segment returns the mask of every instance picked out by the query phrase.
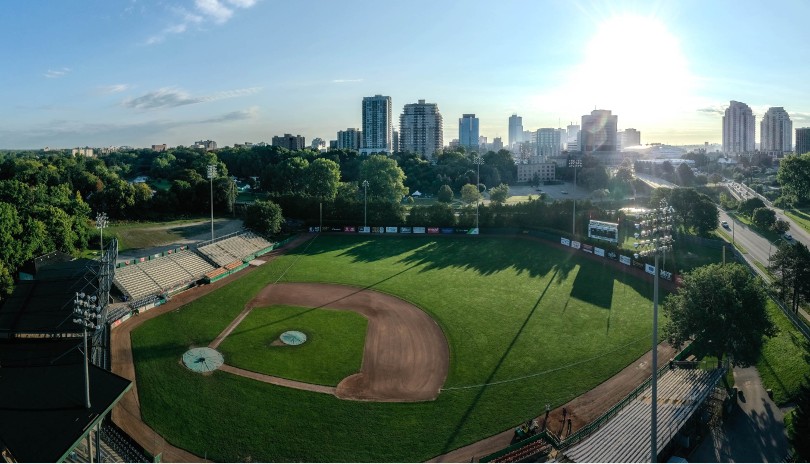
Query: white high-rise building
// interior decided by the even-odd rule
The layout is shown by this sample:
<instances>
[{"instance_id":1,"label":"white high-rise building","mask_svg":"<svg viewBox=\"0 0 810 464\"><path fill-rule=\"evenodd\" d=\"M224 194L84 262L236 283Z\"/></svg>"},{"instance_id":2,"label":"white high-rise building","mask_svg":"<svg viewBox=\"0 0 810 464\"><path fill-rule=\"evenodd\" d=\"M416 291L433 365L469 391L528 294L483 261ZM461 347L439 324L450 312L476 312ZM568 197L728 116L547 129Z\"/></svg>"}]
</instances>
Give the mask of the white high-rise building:
<instances>
[{"instance_id":1,"label":"white high-rise building","mask_svg":"<svg viewBox=\"0 0 810 464\"><path fill-rule=\"evenodd\" d=\"M392 101L390 96L376 95L372 97L364 97L362 103L362 145L361 152L365 154L384 152L389 154L393 151L392 138Z\"/></svg>"},{"instance_id":2,"label":"white high-rise building","mask_svg":"<svg viewBox=\"0 0 810 464\"><path fill-rule=\"evenodd\" d=\"M560 155L560 131L552 128L541 128L536 131L535 139L536 141L536 155L542 157L555 157Z\"/></svg>"},{"instance_id":3,"label":"white high-rise building","mask_svg":"<svg viewBox=\"0 0 810 464\"><path fill-rule=\"evenodd\" d=\"M637 146L641 145L640 131L633 128L628 128L621 132L619 137L620 143L620 148L624 149L624 148Z\"/></svg>"},{"instance_id":4,"label":"white high-rise building","mask_svg":"<svg viewBox=\"0 0 810 464\"><path fill-rule=\"evenodd\" d=\"M459 119L459 145L470 151L474 151L478 150L479 144L479 119L475 117L475 114L463 114L462 118Z\"/></svg>"},{"instance_id":5,"label":"white high-rise building","mask_svg":"<svg viewBox=\"0 0 810 464\"><path fill-rule=\"evenodd\" d=\"M783 107L772 107L764 114L760 127L760 151L776 156L780 156L785 153L792 151L792 122L788 114Z\"/></svg>"},{"instance_id":6,"label":"white high-rise building","mask_svg":"<svg viewBox=\"0 0 810 464\"><path fill-rule=\"evenodd\" d=\"M425 103L425 100L419 100L418 103L406 104L400 117L400 128L399 135L401 151L419 154L429 159L433 157L436 152L443 148L443 128L442 117L436 103Z\"/></svg>"},{"instance_id":7,"label":"white high-rise building","mask_svg":"<svg viewBox=\"0 0 810 464\"><path fill-rule=\"evenodd\" d=\"M755 117L751 109L747 104L735 101L731 101L729 106L725 111L723 119L723 151L728 154L737 154L752 153L755 149Z\"/></svg>"},{"instance_id":8,"label":"white high-rise building","mask_svg":"<svg viewBox=\"0 0 810 464\"><path fill-rule=\"evenodd\" d=\"M524 141L523 138L523 132L522 117L521 117L514 114L509 117L509 121L508 142L510 149L513 145Z\"/></svg>"}]
</instances>

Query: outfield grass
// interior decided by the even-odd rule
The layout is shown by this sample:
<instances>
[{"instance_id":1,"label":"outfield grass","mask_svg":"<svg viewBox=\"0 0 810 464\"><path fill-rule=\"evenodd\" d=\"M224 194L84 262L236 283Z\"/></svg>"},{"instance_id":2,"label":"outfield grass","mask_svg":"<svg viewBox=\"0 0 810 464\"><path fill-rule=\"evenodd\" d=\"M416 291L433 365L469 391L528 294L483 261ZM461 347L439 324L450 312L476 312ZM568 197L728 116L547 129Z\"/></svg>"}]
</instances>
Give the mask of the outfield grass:
<instances>
[{"instance_id":1,"label":"outfield grass","mask_svg":"<svg viewBox=\"0 0 810 464\"><path fill-rule=\"evenodd\" d=\"M779 406L792 401L799 392L800 387L806 376L810 376L810 345L807 340L792 324L773 301L769 299L767 309L779 332L776 336L766 341L756 366L760 373L764 386L773 390L774 400Z\"/></svg>"},{"instance_id":2,"label":"outfield grass","mask_svg":"<svg viewBox=\"0 0 810 464\"><path fill-rule=\"evenodd\" d=\"M358 372L361 367L367 323L367 318L353 312L277 305L267 308L255 308L224 341L219 347L227 364L256 372L314 384L335 386L346 377ZM287 330L297 330L306 334L307 340L304 344L296 346L278 345L279 336Z\"/></svg>"},{"instance_id":3,"label":"outfield grass","mask_svg":"<svg viewBox=\"0 0 810 464\"><path fill-rule=\"evenodd\" d=\"M647 351L651 320L651 284L628 276L608 265L534 241L483 237L407 237L320 236L309 244L262 266L234 282L171 313L147 322L132 335L142 417L171 443L218 461L422 461L507 429L543 411L546 402L558 406L601 383ZM421 307L438 322L450 343L451 365L445 388L435 401L414 403L385 403L342 401L331 396L270 385L221 372L206 376L194 375L177 362L190 346L207 345L262 287L277 280L347 283L396 295Z\"/></svg>"}]
</instances>

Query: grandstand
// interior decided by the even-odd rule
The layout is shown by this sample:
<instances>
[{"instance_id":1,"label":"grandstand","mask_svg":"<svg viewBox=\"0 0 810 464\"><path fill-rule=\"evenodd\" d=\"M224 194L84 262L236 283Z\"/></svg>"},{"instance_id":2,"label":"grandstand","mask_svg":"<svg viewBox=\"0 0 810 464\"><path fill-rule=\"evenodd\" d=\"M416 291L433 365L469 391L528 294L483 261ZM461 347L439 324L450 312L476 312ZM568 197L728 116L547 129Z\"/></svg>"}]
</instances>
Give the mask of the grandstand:
<instances>
[{"instance_id":1,"label":"grandstand","mask_svg":"<svg viewBox=\"0 0 810 464\"><path fill-rule=\"evenodd\" d=\"M119 289L132 300L137 301L149 296L169 291L198 280L215 267L193 251L183 250L176 253L123 267L116 270L114 282Z\"/></svg>"},{"instance_id":2,"label":"grandstand","mask_svg":"<svg viewBox=\"0 0 810 464\"><path fill-rule=\"evenodd\" d=\"M612 419L590 436L563 451L566 457L574 462L650 462L651 393L649 389L631 402ZM660 376L658 388L658 416L659 426L657 436L658 450L664 450L682 431L688 422L700 409L724 374L724 369L705 370L673 369Z\"/></svg>"},{"instance_id":3,"label":"grandstand","mask_svg":"<svg viewBox=\"0 0 810 464\"><path fill-rule=\"evenodd\" d=\"M219 266L226 266L236 261L243 261L246 259L250 259L273 247L272 243L253 233L248 232L246 233L241 233L198 247L198 251L207 257Z\"/></svg>"}]
</instances>

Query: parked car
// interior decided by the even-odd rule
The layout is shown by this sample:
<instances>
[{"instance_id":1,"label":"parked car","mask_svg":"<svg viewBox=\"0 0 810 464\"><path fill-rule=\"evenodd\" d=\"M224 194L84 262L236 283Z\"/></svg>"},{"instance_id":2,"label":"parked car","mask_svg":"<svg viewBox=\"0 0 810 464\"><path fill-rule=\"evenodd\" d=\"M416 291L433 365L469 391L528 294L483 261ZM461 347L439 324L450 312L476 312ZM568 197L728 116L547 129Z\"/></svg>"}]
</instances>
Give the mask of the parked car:
<instances>
[{"instance_id":1,"label":"parked car","mask_svg":"<svg viewBox=\"0 0 810 464\"><path fill-rule=\"evenodd\" d=\"M563 190L559 193L567 195L568 193L567 191Z\"/></svg>"}]
</instances>

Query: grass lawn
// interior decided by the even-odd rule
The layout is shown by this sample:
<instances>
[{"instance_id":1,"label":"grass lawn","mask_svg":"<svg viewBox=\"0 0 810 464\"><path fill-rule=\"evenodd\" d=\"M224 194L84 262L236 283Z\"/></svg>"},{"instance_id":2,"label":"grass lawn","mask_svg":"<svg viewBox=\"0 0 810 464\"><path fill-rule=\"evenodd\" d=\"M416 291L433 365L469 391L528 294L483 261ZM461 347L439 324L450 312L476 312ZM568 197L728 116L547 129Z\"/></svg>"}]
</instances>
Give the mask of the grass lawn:
<instances>
[{"instance_id":1,"label":"grass lawn","mask_svg":"<svg viewBox=\"0 0 810 464\"><path fill-rule=\"evenodd\" d=\"M806 339L792 324L772 300L768 300L768 312L779 329L779 334L765 342L760 358L756 365L762 378L764 386L773 390L774 400L779 406L791 401L799 391L800 386L806 376L810 376L810 345Z\"/></svg>"},{"instance_id":2,"label":"grass lawn","mask_svg":"<svg viewBox=\"0 0 810 464\"><path fill-rule=\"evenodd\" d=\"M794 221L801 227L807 231L810 231L810 213L804 210L794 209L785 210L785 214Z\"/></svg>"},{"instance_id":3,"label":"grass lawn","mask_svg":"<svg viewBox=\"0 0 810 464\"><path fill-rule=\"evenodd\" d=\"M646 352L650 333L652 284L617 272L613 267L538 242L511 238L322 236L290 253L260 267L240 279L173 312L147 322L132 335L139 395L144 419L171 443L213 460L222 461L422 461L499 432L542 412L545 402L557 406L598 385ZM278 387L220 372L207 376L194 375L177 362L190 346L207 345L262 287L277 280L329 282L368 287L404 298L426 311L442 327L450 345L451 365L444 389L435 401L412 403L385 403L342 401L333 396Z\"/></svg>"},{"instance_id":4,"label":"grass lawn","mask_svg":"<svg viewBox=\"0 0 810 464\"><path fill-rule=\"evenodd\" d=\"M361 367L367 323L367 319L353 312L277 305L267 308L255 308L225 340L219 348L228 364L252 371L314 384L335 386L346 377L359 371ZM287 330L297 330L306 334L307 342L297 346L278 345L279 336Z\"/></svg>"},{"instance_id":5,"label":"grass lawn","mask_svg":"<svg viewBox=\"0 0 810 464\"><path fill-rule=\"evenodd\" d=\"M195 235L210 229L210 222L196 226L189 226L189 224L211 220L203 217L195 219L187 219L165 222L124 222L114 223L105 229L105 237L114 236L119 240L119 251L157 246L183 239L188 236Z\"/></svg>"}]
</instances>

